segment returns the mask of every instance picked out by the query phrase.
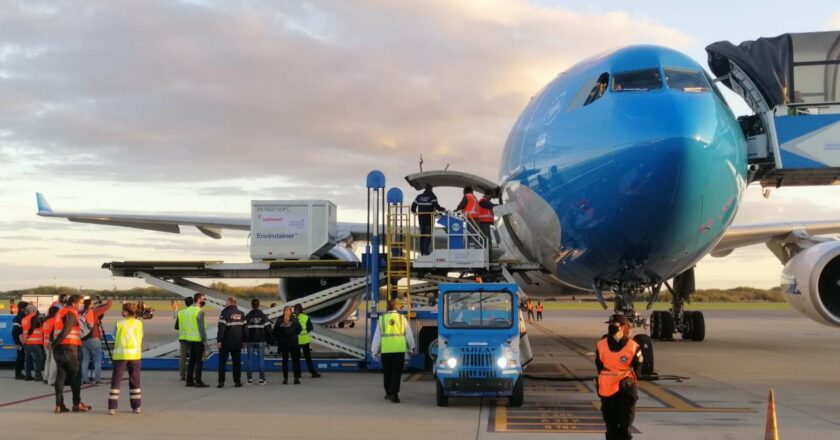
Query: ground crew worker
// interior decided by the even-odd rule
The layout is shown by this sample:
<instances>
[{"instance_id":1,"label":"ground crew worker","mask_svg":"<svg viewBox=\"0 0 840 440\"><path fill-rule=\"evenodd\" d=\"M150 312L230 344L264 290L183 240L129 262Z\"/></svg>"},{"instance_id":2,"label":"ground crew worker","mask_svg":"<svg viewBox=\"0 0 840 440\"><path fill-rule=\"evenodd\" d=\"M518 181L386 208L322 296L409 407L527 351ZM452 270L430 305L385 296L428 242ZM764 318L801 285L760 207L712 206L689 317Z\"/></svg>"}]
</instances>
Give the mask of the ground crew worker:
<instances>
[{"instance_id":1,"label":"ground crew worker","mask_svg":"<svg viewBox=\"0 0 840 440\"><path fill-rule=\"evenodd\" d=\"M298 344L298 336L301 332L302 328L298 320L293 314L292 307L286 306L283 310L283 316L277 320L274 326L274 338L278 345L278 351L282 355L283 365L282 369L283 373L283 385L288 384L288 366L290 356L293 369L294 379L294 385L300 384L300 350Z\"/></svg>"},{"instance_id":2,"label":"ground crew worker","mask_svg":"<svg viewBox=\"0 0 840 440\"><path fill-rule=\"evenodd\" d=\"M252 377L253 364L257 361L259 373L259 385L266 385L265 368L265 363L264 363L266 347L271 335L271 322L265 313L260 310L260 300L255 298L251 300L252 310L246 315L247 333L246 344L248 357L247 370L247 384L253 384Z\"/></svg>"},{"instance_id":3,"label":"ground crew worker","mask_svg":"<svg viewBox=\"0 0 840 440\"><path fill-rule=\"evenodd\" d=\"M383 370L383 382L385 390L385 398L395 403L400 403L399 395L402 370L405 360L405 353L415 353L415 343L413 334L406 318L397 311L397 301L391 298L388 302L388 311L379 317L371 346L371 353L375 359L381 359Z\"/></svg>"},{"instance_id":4,"label":"ground crew worker","mask_svg":"<svg viewBox=\"0 0 840 440\"><path fill-rule=\"evenodd\" d=\"M426 184L423 192L417 195L411 206L411 212L417 214L418 223L420 230L420 237L419 244L421 255L428 255L431 251L432 234L434 217L434 212L443 212L446 210L440 206L438 202L437 197L434 193L432 185Z\"/></svg>"},{"instance_id":5,"label":"ground crew worker","mask_svg":"<svg viewBox=\"0 0 840 440\"><path fill-rule=\"evenodd\" d=\"M80 324L81 320L78 308L82 299L81 295L75 294L69 296L65 305L56 315L54 322L54 337L50 340L57 369L56 380L54 386L55 390L56 404L54 412L58 414L70 411L65 405L63 394L65 383L69 382L72 390L72 412L85 412L90 411L92 407L81 402L80 350L82 345Z\"/></svg>"},{"instance_id":6,"label":"ground crew worker","mask_svg":"<svg viewBox=\"0 0 840 440\"><path fill-rule=\"evenodd\" d=\"M538 301L536 308L536 315L537 321L541 321L542 319L543 305Z\"/></svg>"},{"instance_id":7,"label":"ground crew worker","mask_svg":"<svg viewBox=\"0 0 840 440\"><path fill-rule=\"evenodd\" d=\"M179 363L180 381L186 381L187 360L190 349L189 341L185 339L186 331L187 326L180 324L186 321L187 314L187 310L193 303L193 298L191 297L184 298L185 308L177 311L175 315L175 329L179 331Z\"/></svg>"},{"instance_id":8,"label":"ground crew worker","mask_svg":"<svg viewBox=\"0 0 840 440\"><path fill-rule=\"evenodd\" d=\"M308 315L303 312L302 304L296 304L294 307L296 317L301 326L301 331L298 337L298 344L302 353L303 357L306 361L307 366L312 378L318 378L322 376L315 370L311 355L311 338L309 333L313 330L313 326Z\"/></svg>"},{"instance_id":9,"label":"ground crew worker","mask_svg":"<svg viewBox=\"0 0 840 440\"><path fill-rule=\"evenodd\" d=\"M25 310L28 304L27 302L22 301L17 304L17 311L12 321L12 335L16 350L15 373L15 380L21 380L25 379L23 372L25 365L25 353L23 344L20 338L22 332L21 321L26 315Z\"/></svg>"},{"instance_id":10,"label":"ground crew worker","mask_svg":"<svg viewBox=\"0 0 840 440\"><path fill-rule=\"evenodd\" d=\"M597 381L598 394L601 399L601 410L606 426L606 439L632 439L631 428L633 422L635 410L635 404L638 398L636 385L643 359L640 347L634 340L630 339L630 325L627 317L621 314L614 314L609 321L608 333L596 344L596 367L599 374Z\"/></svg>"},{"instance_id":11,"label":"ground crew worker","mask_svg":"<svg viewBox=\"0 0 840 440\"><path fill-rule=\"evenodd\" d=\"M461 212L466 222L470 222L476 227L478 227L478 200L473 193L473 190L471 186L466 186L463 191L464 195L455 210L457 212ZM469 240L470 247L477 247L478 244L474 237Z\"/></svg>"},{"instance_id":12,"label":"ground crew worker","mask_svg":"<svg viewBox=\"0 0 840 440\"><path fill-rule=\"evenodd\" d=\"M217 343L217 347L219 351L218 382L217 388L224 388L227 361L229 356L231 356L233 381L235 387L241 387L241 353L245 346L246 339L245 324L246 324L245 315L238 307L236 297L230 296L227 300L227 305L222 311L218 322Z\"/></svg>"},{"instance_id":13,"label":"ground crew worker","mask_svg":"<svg viewBox=\"0 0 840 440\"><path fill-rule=\"evenodd\" d=\"M10 314L12 315L16 315L18 312L18 308L14 301L14 299L10 299L9 301L10 305Z\"/></svg>"},{"instance_id":14,"label":"ground crew worker","mask_svg":"<svg viewBox=\"0 0 840 440\"><path fill-rule=\"evenodd\" d=\"M185 310L184 320L180 325L184 327L184 339L188 342L189 348L189 359L186 376L186 387L204 388L209 386L202 381L203 361L203 357L205 349L206 337L205 320L204 313L201 308L206 304L206 298L204 294L196 293L193 297L193 304Z\"/></svg>"},{"instance_id":15,"label":"ground crew worker","mask_svg":"<svg viewBox=\"0 0 840 440\"><path fill-rule=\"evenodd\" d=\"M113 364L110 394L108 400L108 413L112 415L116 414L120 395L120 386L125 370L128 371L130 402L133 413L140 414L142 395L140 375L143 332L143 325L142 320L136 318L137 310L135 304L127 303L122 306L122 315L124 319L117 321L113 354Z\"/></svg>"},{"instance_id":16,"label":"ground crew worker","mask_svg":"<svg viewBox=\"0 0 840 440\"><path fill-rule=\"evenodd\" d=\"M105 313L109 310L113 303L113 299L109 299L105 304L91 305L92 301L86 298L83 303L84 307L82 314L82 318L90 330L90 332L82 337L82 383L86 384L90 383L97 384L101 382L102 347L101 340L102 336L101 327L101 320ZM93 374L91 374L89 369L92 362L93 366Z\"/></svg>"},{"instance_id":17,"label":"ground crew worker","mask_svg":"<svg viewBox=\"0 0 840 440\"><path fill-rule=\"evenodd\" d=\"M495 217L494 216L493 210L496 205L489 199L487 194L483 194L481 198L479 199L477 209L477 217L479 228L486 241L486 245L489 249L492 244L491 226L494 224Z\"/></svg>"},{"instance_id":18,"label":"ground crew worker","mask_svg":"<svg viewBox=\"0 0 840 440\"><path fill-rule=\"evenodd\" d=\"M43 382L54 387L57 369L53 355L52 347L50 344L50 337L52 336L53 332L55 317L60 309L58 306L51 306L49 309L47 314L42 323L42 331L44 338L45 359L44 363Z\"/></svg>"},{"instance_id":19,"label":"ground crew worker","mask_svg":"<svg viewBox=\"0 0 840 440\"><path fill-rule=\"evenodd\" d=\"M35 380L39 382L43 380L42 374L44 357L44 350L43 345L44 341L41 320L36 306L32 304L26 307L26 314L21 321L22 332L21 337L24 346L25 356L25 376L24 380L29 381ZM34 377L32 375L34 369Z\"/></svg>"}]
</instances>

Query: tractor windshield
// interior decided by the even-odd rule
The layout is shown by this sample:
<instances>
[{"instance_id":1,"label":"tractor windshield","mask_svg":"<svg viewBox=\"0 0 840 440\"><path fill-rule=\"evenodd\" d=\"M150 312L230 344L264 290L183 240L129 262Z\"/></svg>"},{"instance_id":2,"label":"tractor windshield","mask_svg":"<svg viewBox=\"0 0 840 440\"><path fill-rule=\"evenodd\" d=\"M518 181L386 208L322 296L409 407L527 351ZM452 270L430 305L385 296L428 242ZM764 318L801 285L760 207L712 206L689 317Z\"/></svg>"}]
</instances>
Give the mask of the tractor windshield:
<instances>
[{"instance_id":1,"label":"tractor windshield","mask_svg":"<svg viewBox=\"0 0 840 440\"><path fill-rule=\"evenodd\" d=\"M511 292L496 292L474 291L472 292L449 292L444 297L445 310L444 325L448 328L493 328L497 329L510 328L513 324L513 304Z\"/></svg>"}]
</instances>

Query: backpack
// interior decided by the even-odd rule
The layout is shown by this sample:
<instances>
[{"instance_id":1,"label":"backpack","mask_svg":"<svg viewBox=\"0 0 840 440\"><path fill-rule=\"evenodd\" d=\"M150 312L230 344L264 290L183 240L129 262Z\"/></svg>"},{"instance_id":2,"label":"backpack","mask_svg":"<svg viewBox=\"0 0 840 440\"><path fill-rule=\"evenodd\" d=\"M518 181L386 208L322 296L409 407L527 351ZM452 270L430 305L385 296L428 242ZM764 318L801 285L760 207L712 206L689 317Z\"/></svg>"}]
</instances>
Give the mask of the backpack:
<instances>
[{"instance_id":1,"label":"backpack","mask_svg":"<svg viewBox=\"0 0 840 440\"><path fill-rule=\"evenodd\" d=\"M86 310L80 314L79 325L80 329L81 339L84 340L91 338L91 333L96 324L92 324L88 323L85 317L88 311Z\"/></svg>"}]
</instances>

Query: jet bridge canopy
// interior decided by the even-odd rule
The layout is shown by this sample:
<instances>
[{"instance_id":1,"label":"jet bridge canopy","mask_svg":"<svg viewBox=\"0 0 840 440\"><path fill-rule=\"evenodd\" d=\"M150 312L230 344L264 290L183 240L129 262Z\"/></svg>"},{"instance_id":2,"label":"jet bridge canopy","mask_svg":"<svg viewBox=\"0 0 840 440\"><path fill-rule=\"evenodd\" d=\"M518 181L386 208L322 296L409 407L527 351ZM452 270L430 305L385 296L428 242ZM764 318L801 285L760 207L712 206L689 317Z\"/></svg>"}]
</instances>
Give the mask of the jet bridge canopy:
<instances>
[{"instance_id":1,"label":"jet bridge canopy","mask_svg":"<svg viewBox=\"0 0 840 440\"><path fill-rule=\"evenodd\" d=\"M427 171L408 175L404 178L412 187L418 190L423 189L426 184L430 184L434 187L455 187L462 188L470 185L476 191L492 197L499 194L500 188L496 183L482 177L463 172L447 170L438 170L436 171Z\"/></svg>"}]
</instances>

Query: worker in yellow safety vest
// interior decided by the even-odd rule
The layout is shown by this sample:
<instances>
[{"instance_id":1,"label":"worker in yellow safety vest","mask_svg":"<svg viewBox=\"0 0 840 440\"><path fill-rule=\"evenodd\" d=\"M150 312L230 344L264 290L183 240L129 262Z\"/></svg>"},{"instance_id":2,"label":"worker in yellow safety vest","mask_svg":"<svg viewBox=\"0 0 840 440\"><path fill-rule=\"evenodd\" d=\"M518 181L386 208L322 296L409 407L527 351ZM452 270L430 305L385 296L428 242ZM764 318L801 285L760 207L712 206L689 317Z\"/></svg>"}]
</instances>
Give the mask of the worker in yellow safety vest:
<instances>
[{"instance_id":1,"label":"worker in yellow safety vest","mask_svg":"<svg viewBox=\"0 0 840 440\"><path fill-rule=\"evenodd\" d=\"M313 326L308 315L303 312L302 304L296 304L294 307L295 314L302 328L301 332L298 336L298 344L306 362L308 370L313 378L319 378L321 376L316 370L312 360L310 342L311 344L311 338L309 333L313 330Z\"/></svg>"},{"instance_id":2,"label":"worker in yellow safety vest","mask_svg":"<svg viewBox=\"0 0 840 440\"><path fill-rule=\"evenodd\" d=\"M598 394L601 400L601 410L606 426L606 439L632 439L631 428L635 413L635 405L638 398L636 384L643 360L642 352L638 343L630 338L630 326L628 318L621 314L614 314L609 321L608 333L596 344L596 368L598 372L597 385Z\"/></svg>"},{"instance_id":3,"label":"worker in yellow safety vest","mask_svg":"<svg viewBox=\"0 0 840 440\"><path fill-rule=\"evenodd\" d=\"M129 382L130 404L134 414L142 413L140 408L142 396L140 376L141 366L143 330L142 320L136 318L137 308L135 304L127 303L122 305L122 316L125 318L117 322L113 354L113 365L110 394L108 400L108 412L112 415L116 414L120 396L120 386L125 370L128 370Z\"/></svg>"},{"instance_id":4,"label":"worker in yellow safety vest","mask_svg":"<svg viewBox=\"0 0 840 440\"><path fill-rule=\"evenodd\" d=\"M187 366L186 379L186 387L205 388L209 386L202 381L203 366L206 338L205 317L202 308L206 303L206 295L197 292L193 297L193 304L184 310L183 321L179 320L179 327L182 332L180 338L188 342L189 350L189 361Z\"/></svg>"},{"instance_id":5,"label":"worker in yellow safety vest","mask_svg":"<svg viewBox=\"0 0 840 440\"><path fill-rule=\"evenodd\" d=\"M181 323L186 322L187 312L188 308L193 304L193 297L186 297L184 300L185 308L176 311L175 316L175 329L179 331L179 361L180 381L186 381L187 363L188 356L190 349L189 343L186 337L186 331L187 325L182 326Z\"/></svg>"},{"instance_id":6,"label":"worker in yellow safety vest","mask_svg":"<svg viewBox=\"0 0 840 440\"><path fill-rule=\"evenodd\" d=\"M374 333L371 348L371 352L374 359L381 360L384 376L385 399L391 400L394 404L400 402L399 395L402 370L404 365L406 353L416 353L414 337L406 317L397 312L397 301L391 298L388 302L388 311L379 316L378 324Z\"/></svg>"}]
</instances>

